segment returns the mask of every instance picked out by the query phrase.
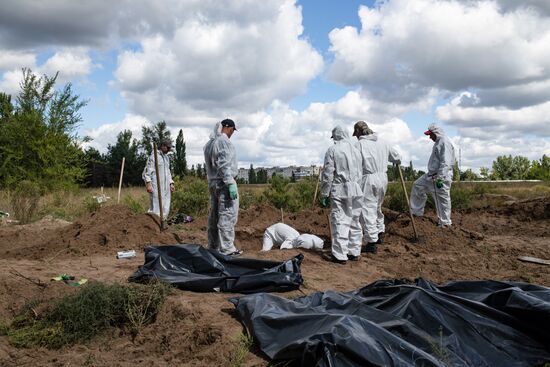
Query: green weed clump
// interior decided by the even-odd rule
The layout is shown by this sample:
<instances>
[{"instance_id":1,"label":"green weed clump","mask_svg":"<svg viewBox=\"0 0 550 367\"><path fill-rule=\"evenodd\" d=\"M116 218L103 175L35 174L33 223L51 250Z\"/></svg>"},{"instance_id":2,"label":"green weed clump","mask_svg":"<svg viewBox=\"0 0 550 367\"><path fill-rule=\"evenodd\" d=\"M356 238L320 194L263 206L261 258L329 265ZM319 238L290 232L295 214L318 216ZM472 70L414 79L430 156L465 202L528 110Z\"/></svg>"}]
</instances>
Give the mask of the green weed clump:
<instances>
[{"instance_id":1,"label":"green weed clump","mask_svg":"<svg viewBox=\"0 0 550 367\"><path fill-rule=\"evenodd\" d=\"M126 206L127 205L134 214L141 214L146 212L146 200L144 197L136 198L128 195L123 198L123 201Z\"/></svg>"},{"instance_id":2,"label":"green weed clump","mask_svg":"<svg viewBox=\"0 0 550 367\"><path fill-rule=\"evenodd\" d=\"M457 185L451 187L451 203L453 209L466 209L471 207L472 196L473 190L465 189L462 188Z\"/></svg>"},{"instance_id":3,"label":"green weed clump","mask_svg":"<svg viewBox=\"0 0 550 367\"><path fill-rule=\"evenodd\" d=\"M8 328L7 333L10 343L17 347L29 348L39 346L54 349L81 342L86 342L109 327L125 327L134 338L142 327L154 321L157 314L170 291L169 286L159 282L153 282L147 285L134 284L130 285L92 283L85 286L77 293L65 297L55 302L43 316L38 316L34 310L33 305L24 306Z\"/></svg>"},{"instance_id":4,"label":"green weed clump","mask_svg":"<svg viewBox=\"0 0 550 367\"><path fill-rule=\"evenodd\" d=\"M175 182L176 190L172 195L171 202L171 212L176 213L182 213L196 217L207 213L209 198L208 184L207 180L191 176L187 176L182 179Z\"/></svg>"},{"instance_id":5,"label":"green weed clump","mask_svg":"<svg viewBox=\"0 0 550 367\"><path fill-rule=\"evenodd\" d=\"M37 211L39 202L43 192L43 190L39 184L35 182L27 180L22 180L16 187L11 197L11 205L13 209L15 217L18 219L21 224L26 224L32 221Z\"/></svg>"}]
</instances>

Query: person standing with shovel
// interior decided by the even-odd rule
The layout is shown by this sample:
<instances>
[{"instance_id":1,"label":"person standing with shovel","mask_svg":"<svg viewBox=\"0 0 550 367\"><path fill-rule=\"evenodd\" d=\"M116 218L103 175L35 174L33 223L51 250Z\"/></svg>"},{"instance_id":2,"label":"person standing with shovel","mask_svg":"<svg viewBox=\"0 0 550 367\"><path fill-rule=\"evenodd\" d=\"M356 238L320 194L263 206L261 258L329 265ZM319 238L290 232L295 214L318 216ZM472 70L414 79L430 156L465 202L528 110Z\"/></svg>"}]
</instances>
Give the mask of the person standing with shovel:
<instances>
[{"instance_id":1,"label":"person standing with shovel","mask_svg":"<svg viewBox=\"0 0 550 367\"><path fill-rule=\"evenodd\" d=\"M382 207L388 183L387 173L388 161L396 164L400 164L400 155L395 149L379 139L377 135L368 126L366 122L362 121L358 121L354 126L354 131L353 136L357 137L358 141L358 147L361 153L362 161L362 175L361 186L363 193L363 200L361 212L361 222L364 234L363 237L367 243L361 252L376 253L378 244L382 244L385 231L384 214L383 216Z\"/></svg>"},{"instance_id":2,"label":"person standing with shovel","mask_svg":"<svg viewBox=\"0 0 550 367\"><path fill-rule=\"evenodd\" d=\"M429 135L434 144L431 155L428 162L428 172L423 175L414 182L411 193L410 201L411 211L414 216L423 216L428 191L432 194L434 198L439 227L450 227L452 223L451 218L451 201L450 192L453 175L453 167L455 163L455 152L454 147L450 140L439 126L434 123L430 125L424 134Z\"/></svg>"},{"instance_id":3,"label":"person standing with shovel","mask_svg":"<svg viewBox=\"0 0 550 367\"><path fill-rule=\"evenodd\" d=\"M170 211L171 193L175 191L174 183L170 169L170 161L168 153L170 152L173 143L168 139L164 139L159 143L159 147L156 153L153 151L150 156L142 173L142 177L145 182L147 191L149 193L150 201L148 213L152 213L166 220ZM155 154L157 159L158 173L158 178L155 162ZM160 209L162 205L162 217Z\"/></svg>"}]
</instances>

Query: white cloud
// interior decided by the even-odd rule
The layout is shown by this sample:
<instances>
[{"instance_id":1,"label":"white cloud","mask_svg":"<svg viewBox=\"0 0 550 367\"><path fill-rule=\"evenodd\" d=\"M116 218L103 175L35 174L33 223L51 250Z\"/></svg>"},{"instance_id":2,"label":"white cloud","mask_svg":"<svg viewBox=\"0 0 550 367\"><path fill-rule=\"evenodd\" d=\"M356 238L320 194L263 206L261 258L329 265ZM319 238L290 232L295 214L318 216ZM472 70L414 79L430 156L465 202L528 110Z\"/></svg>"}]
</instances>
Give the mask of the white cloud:
<instances>
[{"instance_id":1,"label":"white cloud","mask_svg":"<svg viewBox=\"0 0 550 367\"><path fill-rule=\"evenodd\" d=\"M52 56L42 65L36 70L37 73L52 76L59 72L58 81L59 83L63 83L82 77L87 76L91 71L94 65L90 57L85 49L76 49L72 50L62 50L57 52Z\"/></svg>"},{"instance_id":2,"label":"white cloud","mask_svg":"<svg viewBox=\"0 0 550 367\"><path fill-rule=\"evenodd\" d=\"M380 3L376 8L361 7L359 11L362 27L360 31L350 26L330 32L331 49L336 58L331 66L331 75L334 80L351 85L360 84L371 98L407 102L423 96L431 88L454 91L471 88L495 88L550 78L550 49L544 45L550 44L550 20L538 13L521 8L511 12L503 13L496 2L489 1L403 0L394 0Z\"/></svg>"},{"instance_id":3,"label":"white cloud","mask_svg":"<svg viewBox=\"0 0 550 367\"><path fill-rule=\"evenodd\" d=\"M108 145L116 143L117 135L124 130L131 130L133 138L141 139L141 132L142 126L149 126L149 122L142 116L127 114L122 121L112 123L104 124L96 128L84 131L84 135L90 137L92 140L83 144L84 148L92 147L102 152L106 152Z\"/></svg>"},{"instance_id":4,"label":"white cloud","mask_svg":"<svg viewBox=\"0 0 550 367\"><path fill-rule=\"evenodd\" d=\"M307 41L302 39L301 12L292 1L274 1L260 2L235 2L222 12L209 1L195 13L189 12L184 13L172 35L158 34L140 41L140 50L128 50L120 55L116 72L116 83L129 103L132 111L155 120L164 119L174 125L183 126L196 116L224 116L232 114L253 113L268 106L276 99L287 101L305 91L308 82L321 72L323 65L322 57Z\"/></svg>"},{"instance_id":5,"label":"white cloud","mask_svg":"<svg viewBox=\"0 0 550 367\"><path fill-rule=\"evenodd\" d=\"M4 50L3 52L0 52L0 71L11 71L15 69L19 69L26 67L33 68L35 64L36 56L34 53L17 51Z\"/></svg>"}]
</instances>

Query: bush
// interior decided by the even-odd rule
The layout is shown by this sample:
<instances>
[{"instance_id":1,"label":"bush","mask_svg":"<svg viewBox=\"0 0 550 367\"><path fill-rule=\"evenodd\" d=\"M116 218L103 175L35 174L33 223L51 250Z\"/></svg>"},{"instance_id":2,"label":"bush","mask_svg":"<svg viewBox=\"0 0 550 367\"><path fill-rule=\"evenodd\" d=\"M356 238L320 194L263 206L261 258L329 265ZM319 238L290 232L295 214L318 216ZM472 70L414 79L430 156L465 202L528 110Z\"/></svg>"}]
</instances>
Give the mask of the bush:
<instances>
[{"instance_id":1,"label":"bush","mask_svg":"<svg viewBox=\"0 0 550 367\"><path fill-rule=\"evenodd\" d=\"M33 306L24 306L22 310L16 317L8 329L7 333L10 343L17 347L32 347L39 346L56 349L66 345L87 341L107 328L115 326L120 327L127 326L132 336L137 335L143 326L153 321L170 291L169 286L159 282L154 282L148 285L133 284L129 286L117 284L109 285L98 283L92 283L85 286L77 293L58 300L42 318L37 318L36 313L29 312Z\"/></svg>"},{"instance_id":2,"label":"bush","mask_svg":"<svg viewBox=\"0 0 550 367\"><path fill-rule=\"evenodd\" d=\"M266 203L267 201L266 197L262 193L258 193L252 190L239 189L239 203L240 209L247 209L255 205L260 205Z\"/></svg>"},{"instance_id":3,"label":"bush","mask_svg":"<svg viewBox=\"0 0 550 367\"><path fill-rule=\"evenodd\" d=\"M141 214L146 212L147 210L146 204L147 199L143 196L138 199L136 199L133 197L128 195L124 197L123 201L125 205L127 205L134 214Z\"/></svg>"},{"instance_id":4,"label":"bush","mask_svg":"<svg viewBox=\"0 0 550 367\"><path fill-rule=\"evenodd\" d=\"M206 180L191 176L187 176L180 180L175 181L176 190L172 195L171 212L176 213L182 213L196 217L207 213L209 198L208 184Z\"/></svg>"},{"instance_id":5,"label":"bush","mask_svg":"<svg viewBox=\"0 0 550 367\"><path fill-rule=\"evenodd\" d=\"M270 188L263 193L268 203L277 208L286 210L291 211L295 211L299 208L299 204L295 194L294 196L289 187L291 184L290 179L281 176L275 175L272 178Z\"/></svg>"},{"instance_id":6,"label":"bush","mask_svg":"<svg viewBox=\"0 0 550 367\"><path fill-rule=\"evenodd\" d=\"M101 207L101 203L100 203L94 198L90 196L88 196L83 199L83 204L85 208L86 212L90 213L98 211Z\"/></svg>"},{"instance_id":7,"label":"bush","mask_svg":"<svg viewBox=\"0 0 550 367\"><path fill-rule=\"evenodd\" d=\"M296 199L300 210L301 209L308 208L315 204L318 205L318 203L313 204L313 199L317 182L317 179L308 178L304 178L293 185L293 190L296 195Z\"/></svg>"},{"instance_id":8,"label":"bush","mask_svg":"<svg viewBox=\"0 0 550 367\"><path fill-rule=\"evenodd\" d=\"M11 197L11 205L13 209L15 217L23 224L30 223L35 216L42 193L42 189L38 183L26 180L22 180L17 186Z\"/></svg>"},{"instance_id":9,"label":"bush","mask_svg":"<svg viewBox=\"0 0 550 367\"><path fill-rule=\"evenodd\" d=\"M455 185L456 186L451 186L451 204L453 209L465 209L471 207L471 203L472 191L465 189L463 189Z\"/></svg>"}]
</instances>

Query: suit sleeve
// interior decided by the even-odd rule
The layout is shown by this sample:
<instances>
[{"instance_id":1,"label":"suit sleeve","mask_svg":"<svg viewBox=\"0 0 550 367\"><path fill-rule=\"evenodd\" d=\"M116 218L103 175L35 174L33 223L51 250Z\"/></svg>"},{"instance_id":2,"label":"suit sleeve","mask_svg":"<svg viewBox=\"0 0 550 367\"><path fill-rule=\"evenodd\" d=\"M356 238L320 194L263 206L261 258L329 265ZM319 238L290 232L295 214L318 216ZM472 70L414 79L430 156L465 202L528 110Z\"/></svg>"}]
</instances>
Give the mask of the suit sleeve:
<instances>
[{"instance_id":1,"label":"suit sleeve","mask_svg":"<svg viewBox=\"0 0 550 367\"><path fill-rule=\"evenodd\" d=\"M155 176L154 153L149 156L149 157L146 163L145 167L143 171L142 176L143 179L146 184L151 183Z\"/></svg>"},{"instance_id":2,"label":"suit sleeve","mask_svg":"<svg viewBox=\"0 0 550 367\"><path fill-rule=\"evenodd\" d=\"M335 168L333 150L329 149L325 154L323 170L322 176L321 191L320 190L321 197L328 197L331 191Z\"/></svg>"}]
</instances>

